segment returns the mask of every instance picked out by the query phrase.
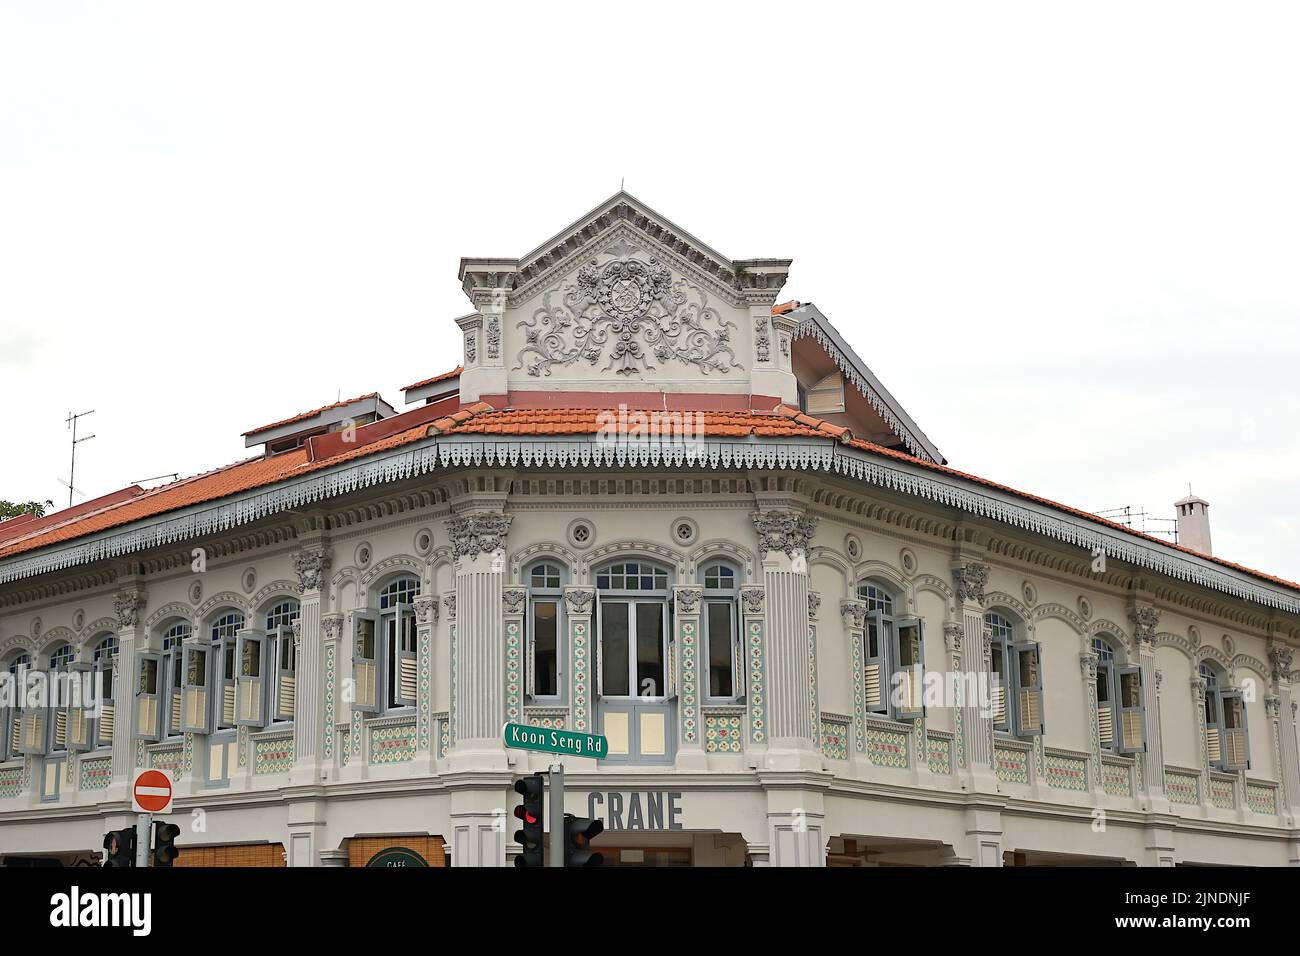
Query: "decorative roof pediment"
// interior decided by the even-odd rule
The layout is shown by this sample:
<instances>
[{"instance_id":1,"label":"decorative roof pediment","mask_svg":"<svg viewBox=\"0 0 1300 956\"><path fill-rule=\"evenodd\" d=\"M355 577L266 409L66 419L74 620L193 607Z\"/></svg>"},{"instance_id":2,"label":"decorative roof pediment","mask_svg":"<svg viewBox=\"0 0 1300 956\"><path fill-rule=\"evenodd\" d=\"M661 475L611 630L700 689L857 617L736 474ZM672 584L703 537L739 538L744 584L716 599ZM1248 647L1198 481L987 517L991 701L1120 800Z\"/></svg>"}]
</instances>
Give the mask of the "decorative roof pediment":
<instances>
[{"instance_id":1,"label":"decorative roof pediment","mask_svg":"<svg viewBox=\"0 0 1300 956\"><path fill-rule=\"evenodd\" d=\"M459 274L465 294L477 305L503 295L511 308L577 271L590 260L618 242L641 248L669 269L681 273L738 308L754 302L775 302L788 273L791 260L769 258L732 261L626 192L622 190L519 259L462 258Z\"/></svg>"}]
</instances>

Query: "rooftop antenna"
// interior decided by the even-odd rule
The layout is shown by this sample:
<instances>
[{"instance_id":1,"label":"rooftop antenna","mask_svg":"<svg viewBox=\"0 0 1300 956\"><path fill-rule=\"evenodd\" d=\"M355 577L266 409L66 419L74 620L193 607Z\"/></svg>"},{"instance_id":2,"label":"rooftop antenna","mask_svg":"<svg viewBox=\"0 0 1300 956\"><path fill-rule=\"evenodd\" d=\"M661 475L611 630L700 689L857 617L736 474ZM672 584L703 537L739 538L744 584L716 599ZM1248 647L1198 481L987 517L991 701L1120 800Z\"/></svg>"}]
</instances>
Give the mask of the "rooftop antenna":
<instances>
[{"instance_id":1,"label":"rooftop antenna","mask_svg":"<svg viewBox=\"0 0 1300 956\"><path fill-rule=\"evenodd\" d=\"M77 427L79 419L94 413L94 409L85 412L74 414L70 412L65 424L72 430L70 476L67 482L59 482L69 487L69 509L73 504L73 492L85 494L79 491L74 487L75 477L75 468L77 445L81 442L92 439L95 435L84 436L81 438L77 438Z\"/></svg>"}]
</instances>

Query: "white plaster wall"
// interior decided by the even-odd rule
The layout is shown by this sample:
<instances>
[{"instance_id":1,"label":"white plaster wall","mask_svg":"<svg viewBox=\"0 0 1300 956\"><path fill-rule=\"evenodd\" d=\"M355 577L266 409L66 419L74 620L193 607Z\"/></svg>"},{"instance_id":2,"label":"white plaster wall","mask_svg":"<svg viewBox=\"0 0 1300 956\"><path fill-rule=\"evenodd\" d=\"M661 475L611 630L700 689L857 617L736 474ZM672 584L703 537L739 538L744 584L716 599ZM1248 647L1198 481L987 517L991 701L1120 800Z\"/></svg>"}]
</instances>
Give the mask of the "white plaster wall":
<instances>
[{"instance_id":1,"label":"white plaster wall","mask_svg":"<svg viewBox=\"0 0 1300 956\"><path fill-rule=\"evenodd\" d=\"M1163 672L1159 700L1164 759L1166 764L1190 768L1199 768L1203 761L1199 736L1199 716L1195 713L1193 696L1190 682L1194 670L1188 658L1179 648L1165 646L1156 648L1156 667ZM1148 689L1147 694L1153 693L1153 689Z\"/></svg>"},{"instance_id":2,"label":"white plaster wall","mask_svg":"<svg viewBox=\"0 0 1300 956\"><path fill-rule=\"evenodd\" d=\"M1086 688L1079 661L1080 637L1070 625L1062 621L1048 618L1036 623L1035 636L1040 645L1043 673L1045 733L1045 745L1088 752L1091 748L1091 733L1087 722L1088 706L1085 694Z\"/></svg>"}]
</instances>

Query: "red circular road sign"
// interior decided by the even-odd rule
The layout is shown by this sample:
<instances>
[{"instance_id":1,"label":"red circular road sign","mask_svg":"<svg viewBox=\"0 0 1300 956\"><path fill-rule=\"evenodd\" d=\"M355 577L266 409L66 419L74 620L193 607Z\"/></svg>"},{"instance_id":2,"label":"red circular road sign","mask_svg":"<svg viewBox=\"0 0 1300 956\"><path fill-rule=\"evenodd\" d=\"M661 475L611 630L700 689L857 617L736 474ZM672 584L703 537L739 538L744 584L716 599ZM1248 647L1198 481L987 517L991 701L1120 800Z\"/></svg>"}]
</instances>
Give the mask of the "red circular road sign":
<instances>
[{"instance_id":1,"label":"red circular road sign","mask_svg":"<svg viewBox=\"0 0 1300 956\"><path fill-rule=\"evenodd\" d=\"M172 785L168 776L159 770L146 770L138 775L135 780L133 790L134 801L143 812L155 813L163 811L170 805L172 798Z\"/></svg>"}]
</instances>

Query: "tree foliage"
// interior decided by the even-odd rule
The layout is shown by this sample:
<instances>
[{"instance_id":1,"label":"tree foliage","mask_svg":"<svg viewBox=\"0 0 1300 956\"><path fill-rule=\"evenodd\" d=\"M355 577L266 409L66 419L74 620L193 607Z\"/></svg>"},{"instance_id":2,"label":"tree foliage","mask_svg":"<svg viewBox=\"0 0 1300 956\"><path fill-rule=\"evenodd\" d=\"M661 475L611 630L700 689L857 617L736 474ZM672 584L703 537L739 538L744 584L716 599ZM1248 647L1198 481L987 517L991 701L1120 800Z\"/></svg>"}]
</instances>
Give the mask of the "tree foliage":
<instances>
[{"instance_id":1,"label":"tree foliage","mask_svg":"<svg viewBox=\"0 0 1300 956\"><path fill-rule=\"evenodd\" d=\"M0 520L31 514L36 517L42 517L48 508L53 506L52 500L39 501L16 502L0 499Z\"/></svg>"}]
</instances>

